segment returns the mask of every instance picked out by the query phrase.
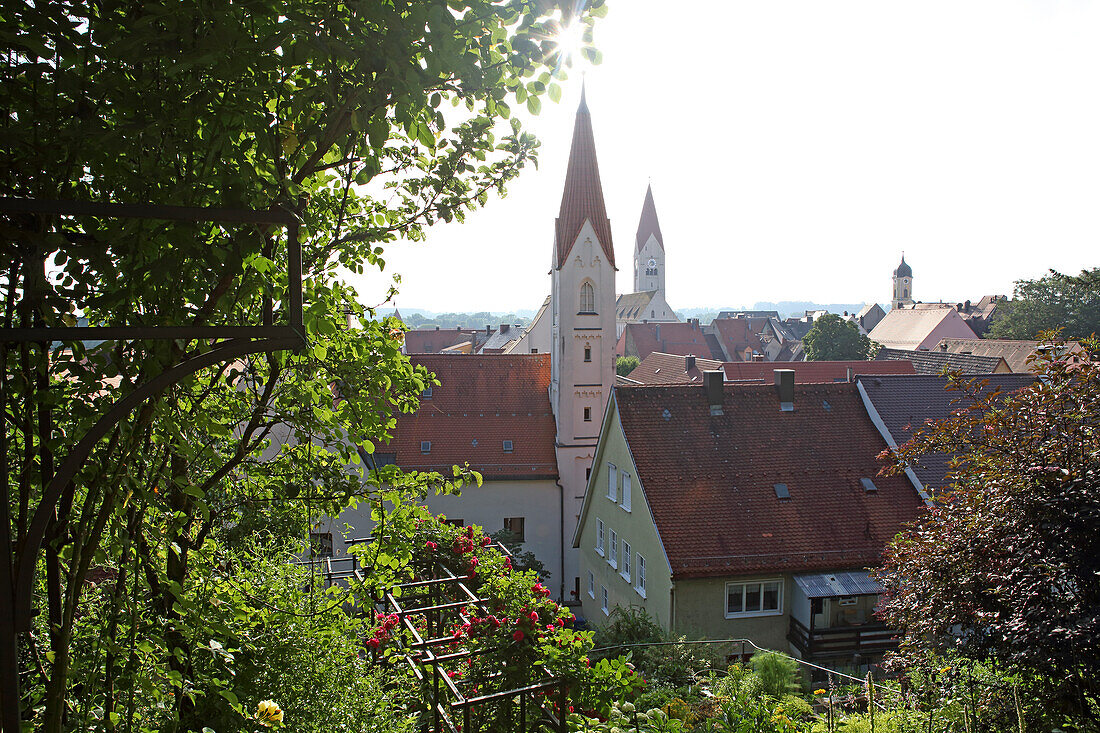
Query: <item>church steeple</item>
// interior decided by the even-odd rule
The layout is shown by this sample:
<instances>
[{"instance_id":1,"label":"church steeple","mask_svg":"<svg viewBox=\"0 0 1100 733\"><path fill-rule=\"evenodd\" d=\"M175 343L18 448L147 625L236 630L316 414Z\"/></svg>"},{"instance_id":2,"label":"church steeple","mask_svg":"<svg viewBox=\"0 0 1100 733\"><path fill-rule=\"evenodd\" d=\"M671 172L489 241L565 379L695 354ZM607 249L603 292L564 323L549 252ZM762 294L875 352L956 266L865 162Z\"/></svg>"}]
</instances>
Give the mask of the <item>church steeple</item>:
<instances>
[{"instance_id":1,"label":"church steeple","mask_svg":"<svg viewBox=\"0 0 1100 733\"><path fill-rule=\"evenodd\" d=\"M634 255L634 292L657 292L663 300L665 285L665 253L662 235L656 211L651 184L647 189L643 204L636 236L636 245Z\"/></svg>"},{"instance_id":2,"label":"church steeple","mask_svg":"<svg viewBox=\"0 0 1100 733\"><path fill-rule=\"evenodd\" d=\"M652 234L663 250L663 240L654 203L651 183L647 188L636 236L636 252L642 249Z\"/></svg>"},{"instance_id":3,"label":"church steeple","mask_svg":"<svg viewBox=\"0 0 1100 733\"><path fill-rule=\"evenodd\" d=\"M911 267L905 261L903 252L900 264L892 273L893 287L892 308L898 309L913 305L914 302L912 293L913 273Z\"/></svg>"},{"instance_id":4,"label":"church steeple","mask_svg":"<svg viewBox=\"0 0 1100 733\"><path fill-rule=\"evenodd\" d=\"M560 268L567 258L586 220L590 222L608 263L614 268L614 253L610 226L603 195L596 154L591 118L583 88L581 100L577 111L561 206L556 222L554 268Z\"/></svg>"}]
</instances>

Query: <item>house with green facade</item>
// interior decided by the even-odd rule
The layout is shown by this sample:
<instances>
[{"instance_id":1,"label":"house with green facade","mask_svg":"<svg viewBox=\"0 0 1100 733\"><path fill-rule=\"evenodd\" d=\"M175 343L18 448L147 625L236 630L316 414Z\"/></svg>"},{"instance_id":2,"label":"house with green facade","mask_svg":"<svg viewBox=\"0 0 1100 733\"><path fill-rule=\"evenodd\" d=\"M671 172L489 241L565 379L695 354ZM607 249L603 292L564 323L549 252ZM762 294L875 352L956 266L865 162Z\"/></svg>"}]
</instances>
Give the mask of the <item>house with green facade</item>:
<instances>
[{"instance_id":1,"label":"house with green facade","mask_svg":"<svg viewBox=\"0 0 1100 733\"><path fill-rule=\"evenodd\" d=\"M616 386L606 411L573 545L580 552L581 616L598 626L616 606L643 608L667 630L692 637L749 639L757 645L820 660L872 660L894 644L893 633L872 616L880 587L869 575L891 538L924 509L923 499L905 476L881 477L877 455L886 447L853 383L794 384L793 371L776 369L775 384L725 384L720 371L705 372L701 385Z\"/></svg>"}]
</instances>

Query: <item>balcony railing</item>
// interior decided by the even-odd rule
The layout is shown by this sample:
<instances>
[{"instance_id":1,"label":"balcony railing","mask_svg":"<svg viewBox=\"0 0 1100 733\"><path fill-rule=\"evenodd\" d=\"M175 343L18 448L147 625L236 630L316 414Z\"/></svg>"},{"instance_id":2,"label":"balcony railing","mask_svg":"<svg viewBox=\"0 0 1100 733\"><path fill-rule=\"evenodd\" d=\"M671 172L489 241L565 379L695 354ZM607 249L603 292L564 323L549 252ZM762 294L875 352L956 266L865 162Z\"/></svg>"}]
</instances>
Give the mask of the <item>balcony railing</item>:
<instances>
[{"instance_id":1,"label":"balcony railing","mask_svg":"<svg viewBox=\"0 0 1100 733\"><path fill-rule=\"evenodd\" d=\"M898 647L897 631L884 625L867 625L809 629L796 619L791 617L788 639L804 659L851 656L857 654L865 656L876 656Z\"/></svg>"}]
</instances>

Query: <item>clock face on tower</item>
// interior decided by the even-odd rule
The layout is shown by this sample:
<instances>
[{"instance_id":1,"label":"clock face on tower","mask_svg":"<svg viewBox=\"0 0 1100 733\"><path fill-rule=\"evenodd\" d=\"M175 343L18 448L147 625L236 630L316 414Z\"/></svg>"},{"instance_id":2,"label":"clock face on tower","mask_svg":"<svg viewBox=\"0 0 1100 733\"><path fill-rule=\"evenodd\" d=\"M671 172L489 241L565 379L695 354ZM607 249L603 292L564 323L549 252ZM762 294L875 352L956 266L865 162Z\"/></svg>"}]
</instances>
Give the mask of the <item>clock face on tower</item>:
<instances>
[{"instance_id":1,"label":"clock face on tower","mask_svg":"<svg viewBox=\"0 0 1100 733\"><path fill-rule=\"evenodd\" d=\"M648 268L653 269L657 268L656 267L656 263L655 259L651 258L648 263Z\"/></svg>"}]
</instances>

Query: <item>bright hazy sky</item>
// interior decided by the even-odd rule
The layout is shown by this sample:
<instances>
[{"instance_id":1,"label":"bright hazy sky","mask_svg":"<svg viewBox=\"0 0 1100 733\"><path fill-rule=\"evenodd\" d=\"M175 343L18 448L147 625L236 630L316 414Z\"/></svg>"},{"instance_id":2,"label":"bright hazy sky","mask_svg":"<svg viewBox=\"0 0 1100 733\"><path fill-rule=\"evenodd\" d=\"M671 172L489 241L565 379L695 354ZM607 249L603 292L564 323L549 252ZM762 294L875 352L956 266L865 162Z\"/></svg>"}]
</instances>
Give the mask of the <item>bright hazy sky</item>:
<instances>
[{"instance_id":1,"label":"bright hazy sky","mask_svg":"<svg viewBox=\"0 0 1100 733\"><path fill-rule=\"evenodd\" d=\"M1082 0L696 0L608 0L609 14L595 25L595 45L604 53L601 66L575 63L559 105L544 99L542 114L528 123L542 142L539 170L529 168L510 187L509 195L468 216L465 223L436 226L425 243L393 243L387 250L388 269L403 275L398 307L451 311L535 309L549 292L551 247L583 69L618 266L618 292L631 292L634 238L647 181L651 181L667 252L667 298L673 308L751 305L754 301L887 302L891 275L903 251L913 270L916 299L957 301L1010 291L1014 279L1039 277L1050 267L1073 273L1100 265L1100 5ZM364 303L377 304L387 280L375 277L358 281Z\"/></svg>"}]
</instances>

